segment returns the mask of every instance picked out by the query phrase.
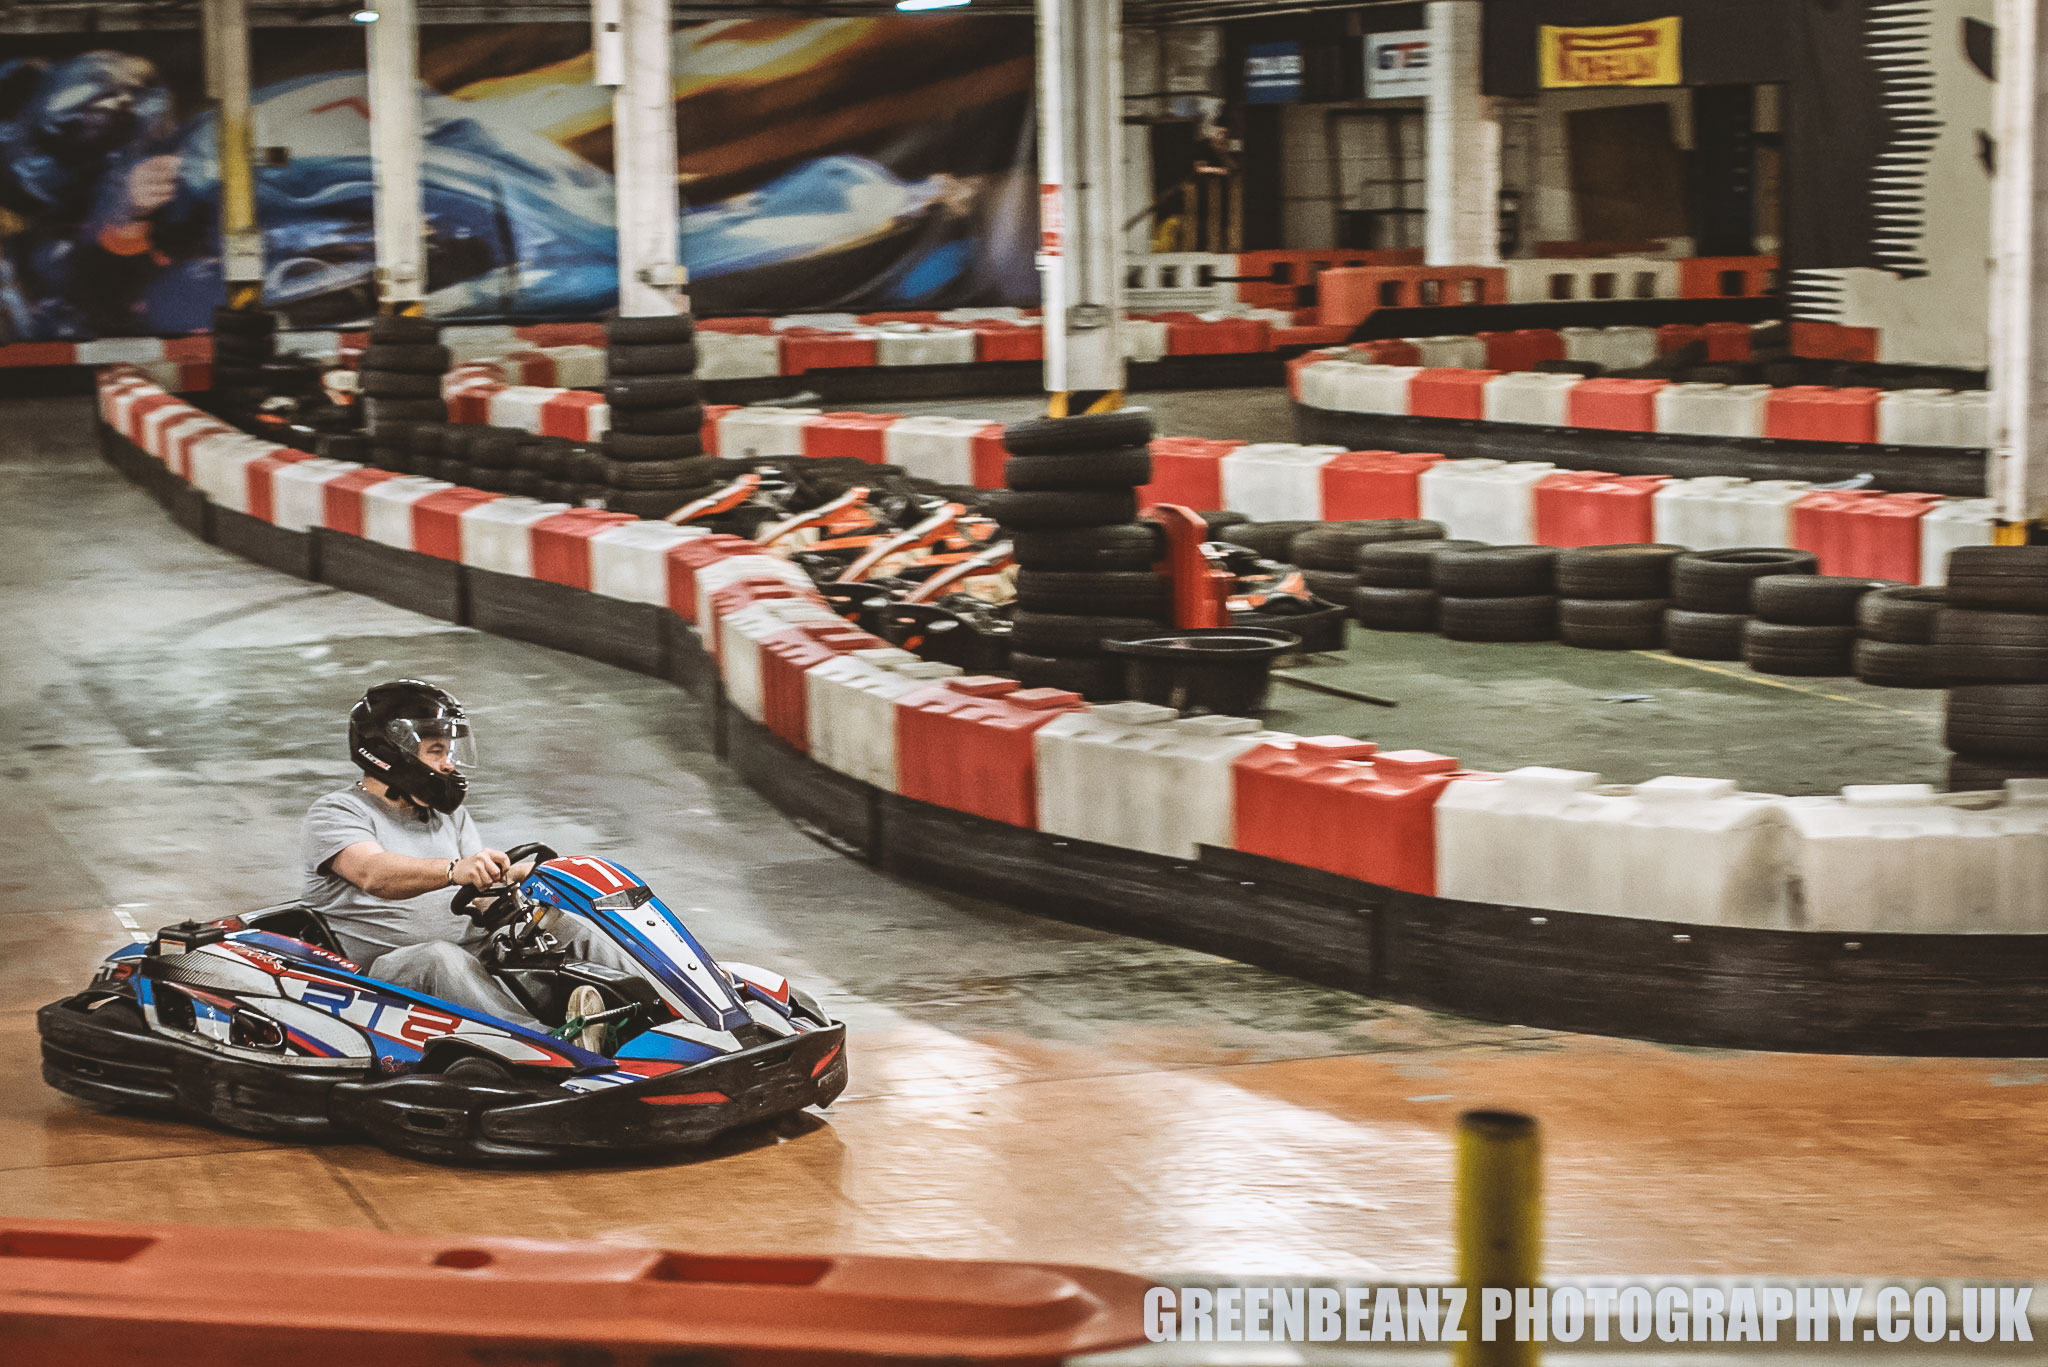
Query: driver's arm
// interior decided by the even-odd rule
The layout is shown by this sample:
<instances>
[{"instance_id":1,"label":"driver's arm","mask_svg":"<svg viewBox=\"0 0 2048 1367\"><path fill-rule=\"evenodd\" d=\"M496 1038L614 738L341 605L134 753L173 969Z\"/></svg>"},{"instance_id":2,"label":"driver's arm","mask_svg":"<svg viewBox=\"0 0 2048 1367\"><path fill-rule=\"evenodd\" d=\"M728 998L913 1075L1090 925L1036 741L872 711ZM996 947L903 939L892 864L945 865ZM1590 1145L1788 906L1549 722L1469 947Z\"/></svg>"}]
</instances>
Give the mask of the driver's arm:
<instances>
[{"instance_id":1,"label":"driver's arm","mask_svg":"<svg viewBox=\"0 0 2048 1367\"><path fill-rule=\"evenodd\" d=\"M334 873L371 896L388 900L406 900L451 886L450 860L412 857L390 852L371 840L346 846L329 864ZM504 852L484 848L454 861L452 884L483 888L503 882L512 868Z\"/></svg>"}]
</instances>

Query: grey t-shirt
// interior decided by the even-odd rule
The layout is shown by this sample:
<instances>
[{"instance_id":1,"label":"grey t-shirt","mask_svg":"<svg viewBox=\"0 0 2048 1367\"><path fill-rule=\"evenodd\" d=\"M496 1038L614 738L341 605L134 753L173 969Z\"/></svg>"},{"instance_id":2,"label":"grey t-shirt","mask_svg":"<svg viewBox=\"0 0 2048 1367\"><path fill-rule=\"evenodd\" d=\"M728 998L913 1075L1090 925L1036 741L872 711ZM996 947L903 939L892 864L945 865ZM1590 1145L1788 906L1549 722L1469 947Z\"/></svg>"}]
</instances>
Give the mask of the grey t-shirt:
<instances>
[{"instance_id":1,"label":"grey t-shirt","mask_svg":"<svg viewBox=\"0 0 2048 1367\"><path fill-rule=\"evenodd\" d=\"M365 968L388 949L430 941L466 942L482 935L469 922L449 912L454 890L439 890L401 901L377 899L333 872L329 863L344 849L367 840L390 852L412 857L445 860L467 857L485 847L466 807L450 815L431 810L419 815L395 813L357 786L322 797L312 805L303 821L301 839L302 901L324 917L342 941L342 953Z\"/></svg>"}]
</instances>

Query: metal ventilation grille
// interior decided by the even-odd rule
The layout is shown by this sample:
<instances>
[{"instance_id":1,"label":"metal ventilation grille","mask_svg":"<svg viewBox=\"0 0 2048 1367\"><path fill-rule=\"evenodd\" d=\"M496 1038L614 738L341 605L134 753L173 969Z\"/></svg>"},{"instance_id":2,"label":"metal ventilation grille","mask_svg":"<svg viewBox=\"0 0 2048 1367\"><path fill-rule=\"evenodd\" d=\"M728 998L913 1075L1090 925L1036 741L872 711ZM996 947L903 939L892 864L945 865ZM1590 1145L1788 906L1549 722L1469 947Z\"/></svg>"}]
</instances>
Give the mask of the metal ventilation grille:
<instances>
[{"instance_id":1,"label":"metal ventilation grille","mask_svg":"<svg viewBox=\"0 0 2048 1367\"><path fill-rule=\"evenodd\" d=\"M1879 263L1908 279L1926 275L1926 190L1931 150L1944 125L1937 112L1933 94L1935 76L1931 53L1935 35L1935 15L1926 0L1894 0L1872 5L1868 13L1866 45L1881 82L1880 101L1892 133L1873 170L1874 252Z\"/></svg>"}]
</instances>

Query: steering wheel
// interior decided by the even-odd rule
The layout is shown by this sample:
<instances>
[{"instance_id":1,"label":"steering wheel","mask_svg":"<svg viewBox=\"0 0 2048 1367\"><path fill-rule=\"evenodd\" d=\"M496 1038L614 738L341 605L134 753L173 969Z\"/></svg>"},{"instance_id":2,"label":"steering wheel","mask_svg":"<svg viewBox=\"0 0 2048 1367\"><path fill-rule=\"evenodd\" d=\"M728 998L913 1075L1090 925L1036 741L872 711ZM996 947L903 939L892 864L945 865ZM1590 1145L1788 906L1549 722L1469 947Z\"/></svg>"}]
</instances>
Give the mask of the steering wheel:
<instances>
[{"instance_id":1,"label":"steering wheel","mask_svg":"<svg viewBox=\"0 0 2048 1367\"><path fill-rule=\"evenodd\" d=\"M454 914L466 917L486 929L497 929L473 908L476 900L485 894L501 890L510 884L499 884L484 888L466 885L456 893L450 904L450 909ZM505 852L509 863L514 868L531 857L537 863L544 863L559 857L552 848L541 842L528 842L516 846Z\"/></svg>"}]
</instances>

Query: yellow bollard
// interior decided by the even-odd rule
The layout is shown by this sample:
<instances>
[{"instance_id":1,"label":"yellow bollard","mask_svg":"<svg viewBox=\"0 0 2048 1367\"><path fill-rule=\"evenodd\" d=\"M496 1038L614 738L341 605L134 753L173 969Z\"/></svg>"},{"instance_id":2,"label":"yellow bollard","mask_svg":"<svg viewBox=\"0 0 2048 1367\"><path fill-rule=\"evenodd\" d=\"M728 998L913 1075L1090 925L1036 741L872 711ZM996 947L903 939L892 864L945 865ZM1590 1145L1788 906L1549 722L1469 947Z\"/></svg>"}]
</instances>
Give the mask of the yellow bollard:
<instances>
[{"instance_id":1,"label":"yellow bollard","mask_svg":"<svg viewBox=\"0 0 2048 1367\"><path fill-rule=\"evenodd\" d=\"M1458 1251L1457 1281L1467 1289L1464 1325L1466 1339L1456 1347L1458 1367L1533 1367L1540 1359L1540 1343L1515 1343L1512 1318L1497 1325L1495 1342L1480 1341L1482 1288L1535 1288L1539 1282L1541 1209L1540 1150L1537 1123L1529 1116L1504 1111L1472 1111L1461 1114L1457 1121L1455 1217Z\"/></svg>"}]
</instances>

